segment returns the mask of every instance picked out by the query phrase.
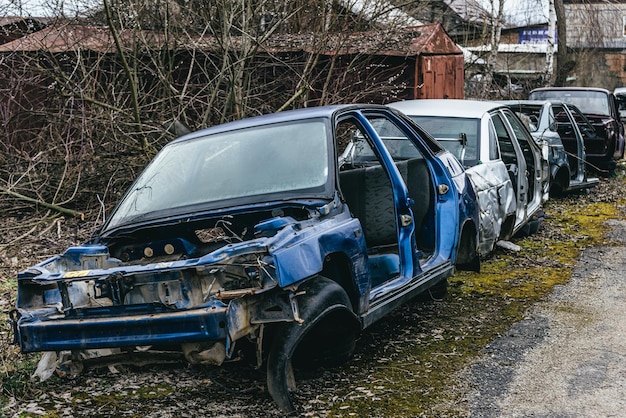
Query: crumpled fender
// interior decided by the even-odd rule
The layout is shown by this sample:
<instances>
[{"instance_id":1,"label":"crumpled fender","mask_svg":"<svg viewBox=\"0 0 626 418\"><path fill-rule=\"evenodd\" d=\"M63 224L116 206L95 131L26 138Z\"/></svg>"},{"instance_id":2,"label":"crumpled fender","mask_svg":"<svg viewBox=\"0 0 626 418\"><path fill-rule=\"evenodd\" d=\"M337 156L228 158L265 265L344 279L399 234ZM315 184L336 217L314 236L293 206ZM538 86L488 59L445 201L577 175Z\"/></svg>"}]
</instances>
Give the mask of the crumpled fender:
<instances>
[{"instance_id":1,"label":"crumpled fender","mask_svg":"<svg viewBox=\"0 0 626 418\"><path fill-rule=\"evenodd\" d=\"M314 326L330 314L340 311L345 319L349 322L353 322L355 330L359 329L360 323L357 317L352 311L352 305L346 292L336 283L331 280L318 276L304 283L298 290L297 304L301 322L295 321L278 325L275 334L275 338L270 349L267 364L267 377L268 391L280 409L287 412L293 411L294 407L289 393L290 385L292 378L290 361L299 343ZM346 334L350 330L346 328Z\"/></svg>"}]
</instances>

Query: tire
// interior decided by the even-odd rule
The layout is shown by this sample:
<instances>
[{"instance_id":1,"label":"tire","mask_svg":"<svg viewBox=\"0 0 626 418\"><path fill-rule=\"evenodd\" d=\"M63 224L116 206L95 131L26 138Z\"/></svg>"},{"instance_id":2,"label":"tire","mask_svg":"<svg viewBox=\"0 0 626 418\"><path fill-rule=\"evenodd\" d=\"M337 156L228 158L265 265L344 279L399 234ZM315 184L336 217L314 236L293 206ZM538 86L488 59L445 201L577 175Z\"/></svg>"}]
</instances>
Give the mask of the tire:
<instances>
[{"instance_id":1,"label":"tire","mask_svg":"<svg viewBox=\"0 0 626 418\"><path fill-rule=\"evenodd\" d=\"M448 282L447 278L446 278L429 288L421 294L417 296L417 300L421 302L436 301L441 301L447 294L448 286Z\"/></svg>"},{"instance_id":2,"label":"tire","mask_svg":"<svg viewBox=\"0 0 626 418\"><path fill-rule=\"evenodd\" d=\"M346 361L352 356L359 327L358 319L353 312L350 300L343 288L331 280L319 276L310 280L299 289L307 292L297 298L300 316L303 320L301 324L295 321L277 325L273 331L274 338L267 358L267 385L269 394L280 409L285 412L293 412L295 409L289 391L295 389L294 370L304 365L327 364L335 365Z\"/></svg>"}]
</instances>

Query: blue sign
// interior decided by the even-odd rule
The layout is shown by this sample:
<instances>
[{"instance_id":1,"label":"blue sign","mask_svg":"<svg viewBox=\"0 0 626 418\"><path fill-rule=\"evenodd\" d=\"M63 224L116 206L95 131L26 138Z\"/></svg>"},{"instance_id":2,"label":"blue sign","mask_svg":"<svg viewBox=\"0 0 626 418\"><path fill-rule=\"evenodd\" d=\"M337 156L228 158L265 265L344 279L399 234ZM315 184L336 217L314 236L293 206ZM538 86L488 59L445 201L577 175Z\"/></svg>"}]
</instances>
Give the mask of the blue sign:
<instances>
[{"instance_id":1,"label":"blue sign","mask_svg":"<svg viewBox=\"0 0 626 418\"><path fill-rule=\"evenodd\" d=\"M548 28L528 28L526 29L520 29L519 34L519 44L548 44ZM555 32L555 44L557 44L557 37Z\"/></svg>"}]
</instances>

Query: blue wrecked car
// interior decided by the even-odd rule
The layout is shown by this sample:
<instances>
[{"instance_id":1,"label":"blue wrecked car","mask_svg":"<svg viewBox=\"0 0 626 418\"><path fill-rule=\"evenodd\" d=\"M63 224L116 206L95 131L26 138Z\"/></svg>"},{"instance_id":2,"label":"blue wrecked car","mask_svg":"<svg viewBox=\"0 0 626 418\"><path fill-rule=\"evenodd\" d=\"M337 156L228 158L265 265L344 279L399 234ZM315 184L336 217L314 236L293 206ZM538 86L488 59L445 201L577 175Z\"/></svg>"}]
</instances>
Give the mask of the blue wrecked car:
<instances>
[{"instance_id":1,"label":"blue wrecked car","mask_svg":"<svg viewBox=\"0 0 626 418\"><path fill-rule=\"evenodd\" d=\"M101 229L88 242L21 272L18 276L18 296L13 317L16 340L23 352L51 352L58 356L55 367L81 371L84 362L115 356L117 362L123 355L175 352L191 363L218 365L250 351L259 366L267 367L267 388L275 403L285 412L295 409L290 395L300 368L316 364L338 363L351 357L359 332L417 295L439 297L445 293L447 279L457 268L478 270L478 215L474 192L459 161L404 115L387 107L374 105L340 105L284 112L237 121L188 134L166 145L135 181Z\"/></svg>"}]
</instances>

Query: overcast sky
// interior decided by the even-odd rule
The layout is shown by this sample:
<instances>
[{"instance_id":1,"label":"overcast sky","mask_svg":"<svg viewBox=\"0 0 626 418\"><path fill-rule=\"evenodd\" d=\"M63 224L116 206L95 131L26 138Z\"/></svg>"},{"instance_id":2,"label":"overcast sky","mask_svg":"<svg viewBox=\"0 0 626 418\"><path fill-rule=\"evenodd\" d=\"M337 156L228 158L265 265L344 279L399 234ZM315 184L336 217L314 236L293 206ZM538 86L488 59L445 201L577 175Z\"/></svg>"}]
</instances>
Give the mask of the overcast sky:
<instances>
[{"instance_id":1,"label":"overcast sky","mask_svg":"<svg viewBox=\"0 0 626 418\"><path fill-rule=\"evenodd\" d=\"M0 15L9 15L52 16L54 8L62 7L66 16L74 16L77 10L83 10L90 6L101 4L103 0L0 0ZM547 21L547 14L548 0L503 0L507 17L509 21L520 25L532 23L541 23ZM487 10L491 10L491 4L492 0L479 0ZM497 0L493 0L497 7Z\"/></svg>"},{"instance_id":2,"label":"overcast sky","mask_svg":"<svg viewBox=\"0 0 626 418\"><path fill-rule=\"evenodd\" d=\"M46 17L55 15L54 10L62 9L67 16L74 16L77 11L84 10L90 6L101 3L101 0L0 0L0 15L19 15L41 17Z\"/></svg>"},{"instance_id":3,"label":"overcast sky","mask_svg":"<svg viewBox=\"0 0 626 418\"><path fill-rule=\"evenodd\" d=\"M537 23L546 23L548 19L548 0L504 0L504 6L505 16L508 22L519 26ZM493 13L497 13L498 4L498 0L477 0L487 11L492 12L492 7L496 8ZM462 0L454 0L458 1Z\"/></svg>"}]
</instances>

